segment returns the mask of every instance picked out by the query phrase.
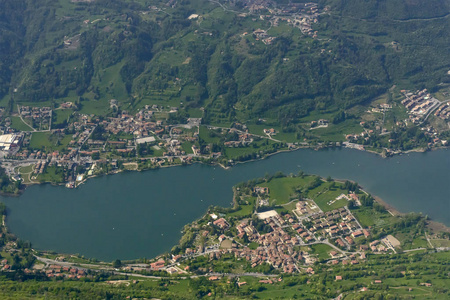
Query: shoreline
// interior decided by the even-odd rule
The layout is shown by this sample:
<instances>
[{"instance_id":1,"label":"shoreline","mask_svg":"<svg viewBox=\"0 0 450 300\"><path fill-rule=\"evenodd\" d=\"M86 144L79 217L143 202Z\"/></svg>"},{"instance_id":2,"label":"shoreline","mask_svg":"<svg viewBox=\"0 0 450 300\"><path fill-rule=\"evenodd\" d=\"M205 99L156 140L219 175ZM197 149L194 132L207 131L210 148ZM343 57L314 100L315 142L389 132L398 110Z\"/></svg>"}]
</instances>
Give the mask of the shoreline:
<instances>
[{"instance_id":1,"label":"shoreline","mask_svg":"<svg viewBox=\"0 0 450 300\"><path fill-rule=\"evenodd\" d=\"M404 216L408 214L409 213L401 212L393 206L389 204L379 197L374 195L372 195L372 196L376 202L383 206L392 216ZM435 221L429 217L426 223L426 227L434 231L442 231L449 232L450 234L450 226L448 226L441 222Z\"/></svg>"},{"instance_id":2,"label":"shoreline","mask_svg":"<svg viewBox=\"0 0 450 300\"><path fill-rule=\"evenodd\" d=\"M234 166L247 163L260 161L271 157L278 154L297 151L303 149L310 149L315 151L326 150L332 150L353 149L378 155L380 157L384 159L394 157L392 156L384 156L380 153L371 150L351 148L352 147L331 147L327 146L323 147L319 146L314 147L312 146L300 146L292 149L285 149L269 153L259 158L243 161L234 162L231 166L225 166L221 163L216 161L210 162L206 162L201 160L195 161L189 164L181 164L164 165L150 168L131 170L123 169L125 170L115 170L108 173L86 176L83 180L75 184L75 189L84 184L90 179L93 178L118 174L128 172L133 172L137 171L140 172L172 167L187 166L197 164L203 164L211 166L218 166L226 170L230 169ZM65 186L67 182L62 183L46 182L35 182L24 184L24 188L21 188L17 194L5 193L0 192L0 196L11 197L18 197L25 193L28 187L34 185L50 184L54 186ZM386 202L378 196L373 196L376 202L383 206L393 216L403 216L408 214L400 211L392 205ZM448 150L449 147L438 147L440 148L426 149L415 149L393 154L398 155L407 154L413 152L420 153L424 153L435 150ZM450 227L441 222L435 221L428 217L429 218L428 222L432 227L441 229L442 230L450 232ZM340 179L333 179L339 181L344 181L349 179ZM366 194L367 192L362 189L361 188Z\"/></svg>"},{"instance_id":3,"label":"shoreline","mask_svg":"<svg viewBox=\"0 0 450 300\"><path fill-rule=\"evenodd\" d=\"M363 186L359 186L360 190L364 193L373 197L375 202L381 205L393 216L397 216L401 217L407 215L408 213L401 212L391 205L386 202L381 198L375 195L371 194L364 190ZM438 222L428 219L426 222L426 226L432 233L439 232L450 232L450 227L442 223ZM232 188L233 194L231 203L227 206L219 206L226 209L232 209L237 205L236 196L236 189L234 185ZM45 251L55 252L62 255L76 255L71 253L65 253L51 250L47 249L35 249L40 252ZM204 217L208 212L208 208L200 218L196 219L189 223L183 225L183 228ZM8 232L9 232L7 225L7 214L3 219L3 225ZM332 179L337 182L342 182L346 181L346 179ZM140 259L138 258L125 260L128 261L134 261ZM170 250L166 250L168 251L161 254L155 257L171 252ZM88 178L85 178L80 184L86 182ZM99 263L106 263L106 261L99 260ZM91 178L100 177L100 175L95 175ZM123 171L117 172L117 170L114 174L122 173ZM320 178L325 181L325 178L321 177ZM95 257L90 257L90 259L95 259ZM171 247L178 245L177 243ZM14 233L10 232L11 234L16 235ZM347 181L355 182L351 180ZM202 162L196 162L199 163L204 163ZM166 167L171 167L169 166L163 166ZM124 170L129 171L131 170Z\"/></svg>"},{"instance_id":4,"label":"shoreline","mask_svg":"<svg viewBox=\"0 0 450 300\"><path fill-rule=\"evenodd\" d=\"M419 148L405 151L397 152L391 155L386 156L381 153L371 150L354 148L350 147L337 146L333 147L327 146L299 146L292 149L286 149L273 152L274 153L269 153L261 157L244 161L233 162L232 166L224 166L222 163L215 161L211 163L207 163L202 161L196 161L190 164L185 165L187 166L192 164L199 163L214 166L219 166L226 170L230 169L235 165L248 163L257 161L262 160L281 153L292 152L303 149L310 149L316 151L334 149L352 149L377 155L384 159L393 157L397 155L412 153L425 153L429 151L434 151L438 150L449 149L450 146L445 147L441 147L429 149ZM76 188L83 183L89 179L105 175L113 175L124 172L129 171L138 171L138 172L171 167L184 166L184 164L174 164L172 165L165 165L153 168L140 169L132 170L120 170L112 171L108 173L87 176L77 185L74 187ZM19 196L25 191L28 186L45 184L49 184L57 186L67 184L68 182L61 183L47 182L34 182L30 183L22 183L25 187L18 192L17 194L5 193L0 192L0 196Z\"/></svg>"}]
</instances>

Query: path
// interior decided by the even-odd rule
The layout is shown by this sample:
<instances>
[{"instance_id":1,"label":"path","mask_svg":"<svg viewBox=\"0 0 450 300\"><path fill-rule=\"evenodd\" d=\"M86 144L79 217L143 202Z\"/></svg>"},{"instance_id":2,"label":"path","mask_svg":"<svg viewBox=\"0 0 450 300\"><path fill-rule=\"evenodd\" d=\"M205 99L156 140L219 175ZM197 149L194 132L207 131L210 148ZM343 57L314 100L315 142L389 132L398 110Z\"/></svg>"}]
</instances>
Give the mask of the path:
<instances>
[{"instance_id":1,"label":"path","mask_svg":"<svg viewBox=\"0 0 450 300\"><path fill-rule=\"evenodd\" d=\"M433 248L434 248L432 244L426 231L425 230L424 234L427 240L427 241L432 249Z\"/></svg>"}]
</instances>

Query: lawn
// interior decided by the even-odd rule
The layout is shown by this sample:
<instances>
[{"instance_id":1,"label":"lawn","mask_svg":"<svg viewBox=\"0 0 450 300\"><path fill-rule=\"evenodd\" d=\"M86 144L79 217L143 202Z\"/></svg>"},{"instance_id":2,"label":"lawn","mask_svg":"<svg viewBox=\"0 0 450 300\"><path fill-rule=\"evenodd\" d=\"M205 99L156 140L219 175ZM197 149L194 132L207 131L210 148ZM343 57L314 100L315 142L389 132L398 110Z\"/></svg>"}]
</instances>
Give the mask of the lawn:
<instances>
[{"instance_id":1,"label":"lawn","mask_svg":"<svg viewBox=\"0 0 450 300\"><path fill-rule=\"evenodd\" d=\"M53 166L49 166L51 167L47 167L44 173L39 175L37 179L41 182L45 182L60 183L64 182L63 170L60 168Z\"/></svg>"},{"instance_id":2,"label":"lawn","mask_svg":"<svg viewBox=\"0 0 450 300\"><path fill-rule=\"evenodd\" d=\"M12 117L11 118L11 123L12 121L11 127L17 130L24 131L31 131L32 129L32 127L22 121L20 117L16 117L14 116Z\"/></svg>"},{"instance_id":3,"label":"lawn","mask_svg":"<svg viewBox=\"0 0 450 300\"><path fill-rule=\"evenodd\" d=\"M122 79L120 74L120 70L126 62L122 61L118 63L103 70L99 72L99 85L100 91L104 99L105 98L110 99L114 98L120 101L124 101L128 99L128 94L124 83Z\"/></svg>"},{"instance_id":4,"label":"lawn","mask_svg":"<svg viewBox=\"0 0 450 300\"><path fill-rule=\"evenodd\" d=\"M299 201L295 201L290 203L289 203L285 205L282 206L286 209L286 210L291 211L296 209L296 205L298 202Z\"/></svg>"},{"instance_id":5,"label":"lawn","mask_svg":"<svg viewBox=\"0 0 450 300\"><path fill-rule=\"evenodd\" d=\"M412 235L408 232L399 232L395 234L395 236L401 243L401 248L405 250L421 248L425 248L429 247L429 245L424 235L418 236L414 236Z\"/></svg>"},{"instance_id":6,"label":"lawn","mask_svg":"<svg viewBox=\"0 0 450 300\"><path fill-rule=\"evenodd\" d=\"M24 166L19 168L19 172L22 173L30 173L33 169L34 165L27 165L29 166Z\"/></svg>"},{"instance_id":7,"label":"lawn","mask_svg":"<svg viewBox=\"0 0 450 300\"><path fill-rule=\"evenodd\" d=\"M227 158L232 159L240 160L244 157L256 153L258 154L262 152L271 151L274 149L274 142L270 140L264 139L262 139L262 140L254 142L248 146L246 147L237 147L225 148L225 149L224 153Z\"/></svg>"},{"instance_id":8,"label":"lawn","mask_svg":"<svg viewBox=\"0 0 450 300\"><path fill-rule=\"evenodd\" d=\"M319 128L312 131L312 133L319 136L323 139L329 141L336 142L345 140L345 135L350 134L360 134L363 130L362 128L356 120L347 120L343 122L338 124L331 124L326 128Z\"/></svg>"},{"instance_id":9,"label":"lawn","mask_svg":"<svg viewBox=\"0 0 450 300\"><path fill-rule=\"evenodd\" d=\"M158 157L163 156L163 154L166 150L166 149L155 146L153 146L152 149L153 149L153 153L152 156L154 157Z\"/></svg>"},{"instance_id":10,"label":"lawn","mask_svg":"<svg viewBox=\"0 0 450 300\"><path fill-rule=\"evenodd\" d=\"M238 159L238 158L243 156L250 155L255 152L256 152L256 149L249 147L239 147L235 148L225 148L225 149L224 153L227 158L232 159Z\"/></svg>"},{"instance_id":11,"label":"lawn","mask_svg":"<svg viewBox=\"0 0 450 300\"><path fill-rule=\"evenodd\" d=\"M65 122L66 120L68 123L68 120L73 111L69 109L57 109L59 110L55 110L52 112L56 115L56 119L52 125L59 125Z\"/></svg>"},{"instance_id":12,"label":"lawn","mask_svg":"<svg viewBox=\"0 0 450 300\"><path fill-rule=\"evenodd\" d=\"M328 259L330 258L329 252L333 250L333 248L325 244L316 244L310 246L313 251L312 253L317 255L317 257L319 260Z\"/></svg>"},{"instance_id":13,"label":"lawn","mask_svg":"<svg viewBox=\"0 0 450 300\"><path fill-rule=\"evenodd\" d=\"M30 141L30 148L38 150L45 149L46 151L50 151L61 150L67 147L71 139L71 135L57 135L50 132L37 132L33 133Z\"/></svg>"},{"instance_id":14,"label":"lawn","mask_svg":"<svg viewBox=\"0 0 450 300\"><path fill-rule=\"evenodd\" d=\"M345 199L341 199L336 201L330 205L327 203L330 201L336 199L339 195L348 193L346 189L345 191L342 184L334 182L334 188L332 186L333 182L323 182L320 186L313 189L308 192L308 197L314 200L319 207L325 212L340 208L348 205L348 201Z\"/></svg>"},{"instance_id":15,"label":"lawn","mask_svg":"<svg viewBox=\"0 0 450 300\"><path fill-rule=\"evenodd\" d=\"M442 239L431 239L431 244L435 247L450 247L450 240Z\"/></svg>"},{"instance_id":16,"label":"lawn","mask_svg":"<svg viewBox=\"0 0 450 300\"><path fill-rule=\"evenodd\" d=\"M260 186L267 187L269 188L269 194L270 200L275 200L278 205L287 203L291 200L290 196L294 194L296 188L307 184L313 180L313 176L306 176L302 178L300 177L294 177L274 178L269 182L261 184Z\"/></svg>"},{"instance_id":17,"label":"lawn","mask_svg":"<svg viewBox=\"0 0 450 300\"><path fill-rule=\"evenodd\" d=\"M203 111L199 109L193 108L189 108L191 109L187 109L187 112L191 118L202 118L203 116Z\"/></svg>"},{"instance_id":18,"label":"lawn","mask_svg":"<svg viewBox=\"0 0 450 300\"><path fill-rule=\"evenodd\" d=\"M249 203L241 204L239 206L239 210L235 211L236 212L229 213L228 212L227 217L231 217L235 216L236 217L240 217L251 216L253 212L255 205L256 198L254 197L246 197L244 201L245 201Z\"/></svg>"},{"instance_id":19,"label":"lawn","mask_svg":"<svg viewBox=\"0 0 450 300\"><path fill-rule=\"evenodd\" d=\"M227 214L227 217L242 217L251 216L253 212L254 205L240 205L240 207L237 211Z\"/></svg>"},{"instance_id":20,"label":"lawn","mask_svg":"<svg viewBox=\"0 0 450 300\"><path fill-rule=\"evenodd\" d=\"M189 142L185 142L181 144L182 149L187 153L185 154L191 154L193 153L192 149L193 143Z\"/></svg>"},{"instance_id":21,"label":"lawn","mask_svg":"<svg viewBox=\"0 0 450 300\"><path fill-rule=\"evenodd\" d=\"M89 114L102 115L106 115L109 111L109 101L105 98L98 100L81 101L82 106L80 110L80 113Z\"/></svg>"},{"instance_id":22,"label":"lawn","mask_svg":"<svg viewBox=\"0 0 450 300\"><path fill-rule=\"evenodd\" d=\"M199 129L199 137L207 143L219 143L221 138L221 130L211 130L204 126L200 126Z\"/></svg>"},{"instance_id":23,"label":"lawn","mask_svg":"<svg viewBox=\"0 0 450 300\"><path fill-rule=\"evenodd\" d=\"M378 212L371 208L357 208L359 209L352 210L352 212L356 218L357 218L363 227L376 226L382 226L388 224L395 217L393 217L388 213L387 212L383 213Z\"/></svg>"}]
</instances>

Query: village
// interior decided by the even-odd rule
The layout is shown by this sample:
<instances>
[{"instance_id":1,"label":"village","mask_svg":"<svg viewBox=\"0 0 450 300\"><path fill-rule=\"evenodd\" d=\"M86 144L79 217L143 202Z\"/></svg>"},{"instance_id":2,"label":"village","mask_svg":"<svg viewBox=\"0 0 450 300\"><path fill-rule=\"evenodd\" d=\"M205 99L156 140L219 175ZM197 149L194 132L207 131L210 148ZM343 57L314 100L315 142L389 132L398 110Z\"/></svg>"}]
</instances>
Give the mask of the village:
<instances>
[{"instance_id":1,"label":"village","mask_svg":"<svg viewBox=\"0 0 450 300\"><path fill-rule=\"evenodd\" d=\"M280 6L270 1L256 1L250 0L244 2L250 14L259 14L261 20L269 20L272 26L279 26L280 22L285 22L291 26L299 29L305 35L317 38L317 31L312 30L312 25L318 22L318 18L320 14L317 3L290 3L285 6ZM257 29L253 33L259 41L260 40L266 44L271 44L275 38L268 35L266 30ZM268 12L270 14L261 14Z\"/></svg>"},{"instance_id":2,"label":"village","mask_svg":"<svg viewBox=\"0 0 450 300\"><path fill-rule=\"evenodd\" d=\"M422 122L427 119L430 114L434 111L436 116L444 120L450 120L450 108L448 103L443 103L435 98L425 90L419 90L414 93L406 90L401 91L405 98L401 102L409 112L409 117L413 123L418 123Z\"/></svg>"},{"instance_id":3,"label":"village","mask_svg":"<svg viewBox=\"0 0 450 300\"><path fill-rule=\"evenodd\" d=\"M257 212L257 207L262 208L261 203L269 203L261 200L270 197L270 189L262 186L254 186L249 193L257 196L260 201L255 201L254 213L250 216L238 217L234 214L230 215L219 210L210 209L204 217L189 227L197 233L191 247L186 247L182 252L174 253L166 260L159 258L158 264L152 264L151 270L164 270L170 273L176 272L180 274L196 270L196 262L199 257L205 257L212 261L219 261L225 257L233 257L236 262L247 261L248 270L258 270L258 267L270 266L276 273L293 273L314 274L314 267L316 263L336 265L354 265L366 262L368 253L372 255L397 253L401 243L391 235L372 238L371 228L363 228L349 206L361 207L367 198L363 191L342 193L336 197L325 202L321 200L319 205L312 199L293 200L289 202L290 210L264 210ZM216 276L211 276L210 280L217 280ZM214 268L210 267L208 272L214 272ZM329 210L329 206L338 208ZM319 207L326 207L325 212Z\"/></svg>"},{"instance_id":4,"label":"village","mask_svg":"<svg viewBox=\"0 0 450 300\"><path fill-rule=\"evenodd\" d=\"M74 103L62 103L55 111L48 107L34 108L27 106L18 107L18 116L31 127L29 131L19 131L11 127L11 118L5 118L0 126L4 134L0 136L0 146L5 168L10 176L29 184L40 182L39 178L45 175L48 167L64 168L64 177L59 181L67 183L66 187L74 188L87 178L107 169L111 172L117 172L124 168L136 169L147 168L156 168L171 165L189 164L196 161L204 161L217 160L223 156L223 148L201 143L199 136L201 127L211 131L218 131L221 136L227 136L222 147L234 148L249 147L255 140L272 139L276 132L273 128L265 129L261 135L250 134L246 126L239 123L234 124L229 128L218 128L207 126L201 126L202 118L191 118L170 121L170 115L177 113L178 107L166 107L155 105L147 105L133 115L124 109L111 117L102 117L73 112L69 114L67 125L62 128L52 128L52 112L63 110L70 112L77 107ZM34 172L21 176L19 169L31 165ZM118 109L118 102L112 98L110 102L111 109ZM43 124L47 125L43 131Z\"/></svg>"},{"instance_id":5,"label":"village","mask_svg":"<svg viewBox=\"0 0 450 300\"><path fill-rule=\"evenodd\" d=\"M127 170L141 170L199 162L214 163L227 167L241 161L257 159L282 150L293 150L303 147L313 147L317 149L328 147L344 147L373 152L388 156L414 149L419 146L424 150L449 146L443 133L448 126L450 107L448 102L438 100L425 90L413 92L402 90L405 99L398 103L375 103L366 112L368 116L357 120L345 120L354 117L342 112L329 119L320 118L300 124L305 132L303 140L296 139L260 118L257 126L237 122L221 127L203 124L203 117L182 117L182 107L166 105L145 105L133 113L122 107L123 103L114 99L109 99L109 113L105 116L81 113L75 102L64 102L52 107L17 106L17 111L5 117L5 110L0 108L0 155L7 173L12 180L28 184L47 182L63 184L70 188L76 187L90 177ZM330 141L318 139L314 134L319 131L332 130L342 122L354 123L351 130L335 133ZM392 118L393 112L399 105L408 111L409 119L399 120L394 116L393 121L385 121L388 115ZM415 133L416 139L411 139L412 126L418 126L419 133ZM427 118L433 121L426 122Z\"/></svg>"}]
</instances>

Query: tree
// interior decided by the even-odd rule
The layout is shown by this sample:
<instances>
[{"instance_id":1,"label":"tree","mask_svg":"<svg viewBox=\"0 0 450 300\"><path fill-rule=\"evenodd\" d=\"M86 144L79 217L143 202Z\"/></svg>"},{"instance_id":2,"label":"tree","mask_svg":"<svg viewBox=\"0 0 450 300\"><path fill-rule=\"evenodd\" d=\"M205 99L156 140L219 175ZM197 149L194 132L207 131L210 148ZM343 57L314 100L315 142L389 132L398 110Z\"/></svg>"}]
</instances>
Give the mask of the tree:
<instances>
[{"instance_id":1,"label":"tree","mask_svg":"<svg viewBox=\"0 0 450 300\"><path fill-rule=\"evenodd\" d=\"M357 206L355 206L355 201L354 200L350 200L348 204L348 207L349 209L353 209Z\"/></svg>"},{"instance_id":2,"label":"tree","mask_svg":"<svg viewBox=\"0 0 450 300\"><path fill-rule=\"evenodd\" d=\"M115 268L119 268L123 265L122 264L121 260L117 259L113 261L112 266Z\"/></svg>"},{"instance_id":3,"label":"tree","mask_svg":"<svg viewBox=\"0 0 450 300\"><path fill-rule=\"evenodd\" d=\"M94 160L98 160L100 157L100 153L98 152L94 152L93 154L92 152L91 158Z\"/></svg>"}]
</instances>

